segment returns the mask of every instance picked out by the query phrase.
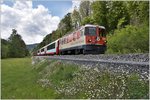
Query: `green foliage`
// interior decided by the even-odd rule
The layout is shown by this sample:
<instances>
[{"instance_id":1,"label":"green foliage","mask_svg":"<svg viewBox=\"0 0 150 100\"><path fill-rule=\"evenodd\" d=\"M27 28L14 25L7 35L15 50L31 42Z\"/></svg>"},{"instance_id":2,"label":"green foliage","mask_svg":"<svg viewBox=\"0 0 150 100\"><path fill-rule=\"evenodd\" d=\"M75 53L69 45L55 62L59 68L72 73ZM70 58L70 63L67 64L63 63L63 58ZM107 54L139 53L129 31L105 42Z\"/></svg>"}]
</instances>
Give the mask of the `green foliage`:
<instances>
[{"instance_id":1,"label":"green foliage","mask_svg":"<svg viewBox=\"0 0 150 100\"><path fill-rule=\"evenodd\" d=\"M130 16L130 23L133 25L140 25L140 23L147 23L148 26L149 22L148 24L149 16L149 1L130 1L126 2L128 12Z\"/></svg>"},{"instance_id":2,"label":"green foliage","mask_svg":"<svg viewBox=\"0 0 150 100\"><path fill-rule=\"evenodd\" d=\"M145 25L140 27L129 25L130 26L126 26L126 27L121 29L115 30L114 35L109 37L108 40L108 49L107 53L132 53L137 52L144 53L149 51L149 28Z\"/></svg>"},{"instance_id":3,"label":"green foliage","mask_svg":"<svg viewBox=\"0 0 150 100\"><path fill-rule=\"evenodd\" d=\"M50 79L51 82L56 85L61 85L59 84L63 81L64 82L68 82L72 80L74 76L73 77L73 73L77 71L78 69L78 67L74 65L70 64L66 64L68 65L62 63L58 61L52 60L54 61L49 60L51 61L46 60L42 60L42 61L37 62L34 67L35 70L41 73L41 78L45 78Z\"/></svg>"},{"instance_id":4,"label":"green foliage","mask_svg":"<svg viewBox=\"0 0 150 100\"><path fill-rule=\"evenodd\" d=\"M84 20L83 19L81 23L82 25L89 24L94 24L94 21L91 17L87 16L89 17L85 17Z\"/></svg>"},{"instance_id":5,"label":"green foliage","mask_svg":"<svg viewBox=\"0 0 150 100\"><path fill-rule=\"evenodd\" d=\"M37 66L34 66L34 70L35 69L39 72L43 70L46 66L50 64L51 63L46 60L44 60L39 63L35 65Z\"/></svg>"},{"instance_id":6,"label":"green foliage","mask_svg":"<svg viewBox=\"0 0 150 100\"><path fill-rule=\"evenodd\" d=\"M24 57L29 55L29 52L26 46L26 45L19 34L17 34L17 30L13 29L12 28L12 32L11 36L10 36L8 41L3 39L1 39L1 44L2 42L1 46L2 54L2 58L15 57Z\"/></svg>"},{"instance_id":7,"label":"green foliage","mask_svg":"<svg viewBox=\"0 0 150 100\"><path fill-rule=\"evenodd\" d=\"M124 23L126 22L125 17L124 17L122 18L118 21L117 29L118 27L118 29L122 28Z\"/></svg>"},{"instance_id":8,"label":"green foliage","mask_svg":"<svg viewBox=\"0 0 150 100\"><path fill-rule=\"evenodd\" d=\"M72 11L72 16L71 14L72 23L75 30L78 26L79 25L81 24L81 17L79 13L79 12L75 6L73 13Z\"/></svg>"},{"instance_id":9,"label":"green foliage","mask_svg":"<svg viewBox=\"0 0 150 100\"><path fill-rule=\"evenodd\" d=\"M58 63L57 68L56 66L54 71L53 69L53 74L48 78L55 84L60 85L61 82L68 82L72 80L74 76L73 77L74 71L75 73L78 69L78 67L74 65L70 64L66 64L68 65L58 62L56 63Z\"/></svg>"},{"instance_id":10,"label":"green foliage","mask_svg":"<svg viewBox=\"0 0 150 100\"><path fill-rule=\"evenodd\" d=\"M91 11L90 5L90 1L81 1L79 9L82 20L83 19L88 16L90 15L90 9Z\"/></svg>"},{"instance_id":11,"label":"green foliage","mask_svg":"<svg viewBox=\"0 0 150 100\"><path fill-rule=\"evenodd\" d=\"M108 6L106 4L108 3L105 1L96 1L94 2L93 2L91 6L92 6L93 14L92 13L94 21L94 22L99 25L104 26L107 28L108 28L107 20L107 16L108 10L106 6Z\"/></svg>"},{"instance_id":12,"label":"green foliage","mask_svg":"<svg viewBox=\"0 0 150 100\"><path fill-rule=\"evenodd\" d=\"M113 2L108 2L107 7L108 5L108 12L107 16L108 22L108 27L109 29L107 30L112 30L117 29L117 25L120 24L122 24L124 26L128 24L129 24L129 15L127 11L127 8L125 2L121 1L111 1Z\"/></svg>"},{"instance_id":13,"label":"green foliage","mask_svg":"<svg viewBox=\"0 0 150 100\"><path fill-rule=\"evenodd\" d=\"M9 42L7 40L1 39L1 58L7 58L8 57L9 47L8 49Z\"/></svg>"},{"instance_id":14,"label":"green foliage","mask_svg":"<svg viewBox=\"0 0 150 100\"><path fill-rule=\"evenodd\" d=\"M140 97L147 98L148 98L148 94L146 94L148 90L149 91L148 87L146 86L148 85L144 85L149 83L148 82L138 81L137 81L139 77L137 76L139 75L134 74L136 75L133 75L127 79L127 84L129 97L135 99L142 98Z\"/></svg>"},{"instance_id":15,"label":"green foliage","mask_svg":"<svg viewBox=\"0 0 150 100\"><path fill-rule=\"evenodd\" d=\"M9 38L9 47L8 45L9 49L9 57L24 57L28 55L29 53L29 52L26 47L26 45L22 39L22 38L18 33L17 35L17 30L13 29L12 31L13 31L10 37Z\"/></svg>"},{"instance_id":16,"label":"green foliage","mask_svg":"<svg viewBox=\"0 0 150 100\"><path fill-rule=\"evenodd\" d=\"M64 18L61 20L60 24L63 24L62 29L63 27L64 33L64 34L71 30L72 28L72 22L71 17L71 13L67 13L69 14L66 14Z\"/></svg>"},{"instance_id":17,"label":"green foliage","mask_svg":"<svg viewBox=\"0 0 150 100\"><path fill-rule=\"evenodd\" d=\"M113 30L117 28L118 23L122 25L123 27L123 25L127 25L129 23L129 19L128 12L127 12L125 3L121 1L96 1L94 2L93 2L91 6L92 6L93 15L93 19L94 19L96 24L100 25L105 26L108 31L109 31ZM125 20L120 20L123 19Z\"/></svg>"}]
</instances>

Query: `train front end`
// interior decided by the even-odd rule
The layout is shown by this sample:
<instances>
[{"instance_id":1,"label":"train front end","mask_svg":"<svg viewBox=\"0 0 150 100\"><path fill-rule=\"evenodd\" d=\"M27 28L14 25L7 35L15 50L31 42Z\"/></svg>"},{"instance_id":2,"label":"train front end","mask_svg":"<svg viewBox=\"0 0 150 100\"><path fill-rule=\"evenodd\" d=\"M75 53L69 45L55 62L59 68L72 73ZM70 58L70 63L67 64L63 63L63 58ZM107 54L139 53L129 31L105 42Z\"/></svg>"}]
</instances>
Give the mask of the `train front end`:
<instances>
[{"instance_id":1,"label":"train front end","mask_svg":"<svg viewBox=\"0 0 150 100\"><path fill-rule=\"evenodd\" d=\"M106 32L105 27L101 26L93 25L85 25L84 32L85 39L85 43L86 45L84 46L83 53L86 54L104 54L106 50L107 46L106 48L106 41L107 43L106 36Z\"/></svg>"}]
</instances>

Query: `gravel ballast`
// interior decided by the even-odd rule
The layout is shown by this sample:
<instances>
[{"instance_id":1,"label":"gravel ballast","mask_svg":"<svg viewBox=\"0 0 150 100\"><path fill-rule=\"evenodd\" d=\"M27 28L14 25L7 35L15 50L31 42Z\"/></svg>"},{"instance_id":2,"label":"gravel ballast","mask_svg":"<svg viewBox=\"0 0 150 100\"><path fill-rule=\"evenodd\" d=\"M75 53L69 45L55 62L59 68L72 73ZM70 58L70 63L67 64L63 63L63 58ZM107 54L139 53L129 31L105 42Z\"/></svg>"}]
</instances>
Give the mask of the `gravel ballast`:
<instances>
[{"instance_id":1,"label":"gravel ballast","mask_svg":"<svg viewBox=\"0 0 150 100\"><path fill-rule=\"evenodd\" d=\"M33 58L37 58L44 59L42 58L50 59L61 60L63 63L63 61L76 64L81 65L88 68L89 67L96 67L99 71L104 70L108 70L110 72L117 73L121 73L126 74L135 73L139 74L142 79L146 79L147 80L149 76L149 54L147 53L143 54L108 54L92 55L62 55L46 56L36 56ZM135 65L131 63L137 63L135 62L140 63L145 63L148 65ZM104 60L109 62L111 63L108 63L94 62L97 61L102 61ZM129 62L129 64L122 63L118 63L118 62ZM110 62L117 62L117 63L113 63ZM87 61L82 61L82 60L86 60ZM74 61L71 60L73 59Z\"/></svg>"}]
</instances>

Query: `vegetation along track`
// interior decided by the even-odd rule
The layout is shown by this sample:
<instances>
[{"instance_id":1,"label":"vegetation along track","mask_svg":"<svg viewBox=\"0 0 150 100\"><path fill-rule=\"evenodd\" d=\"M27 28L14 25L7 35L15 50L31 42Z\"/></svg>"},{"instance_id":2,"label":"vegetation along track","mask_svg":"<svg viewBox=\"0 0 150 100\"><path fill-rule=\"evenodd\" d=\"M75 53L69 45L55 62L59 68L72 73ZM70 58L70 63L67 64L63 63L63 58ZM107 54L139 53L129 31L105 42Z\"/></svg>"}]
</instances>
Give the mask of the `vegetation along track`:
<instances>
[{"instance_id":1,"label":"vegetation along track","mask_svg":"<svg viewBox=\"0 0 150 100\"><path fill-rule=\"evenodd\" d=\"M139 74L142 79L148 79L149 75L149 57L148 53L144 54L120 54L102 55L69 55L51 56L38 56L34 57L37 58L44 59L42 58L51 59L65 61L72 63L79 64L84 66L88 68L89 67L94 67L99 71L103 70L107 70L111 72L118 73L122 73L126 74L135 73Z\"/></svg>"}]
</instances>

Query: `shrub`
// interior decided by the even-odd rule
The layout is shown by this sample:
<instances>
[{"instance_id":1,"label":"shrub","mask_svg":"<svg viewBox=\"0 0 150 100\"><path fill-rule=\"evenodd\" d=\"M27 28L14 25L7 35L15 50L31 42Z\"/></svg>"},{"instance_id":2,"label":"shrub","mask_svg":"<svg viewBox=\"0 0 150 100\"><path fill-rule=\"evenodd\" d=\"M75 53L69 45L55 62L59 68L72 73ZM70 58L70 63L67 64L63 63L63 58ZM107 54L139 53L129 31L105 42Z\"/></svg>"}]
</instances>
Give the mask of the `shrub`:
<instances>
[{"instance_id":1,"label":"shrub","mask_svg":"<svg viewBox=\"0 0 150 100\"><path fill-rule=\"evenodd\" d=\"M124 28L115 30L114 33L114 35L108 37L108 48L107 53L144 53L149 51L149 30L148 26L144 25L141 27L134 26L130 25L129 25Z\"/></svg>"}]
</instances>

